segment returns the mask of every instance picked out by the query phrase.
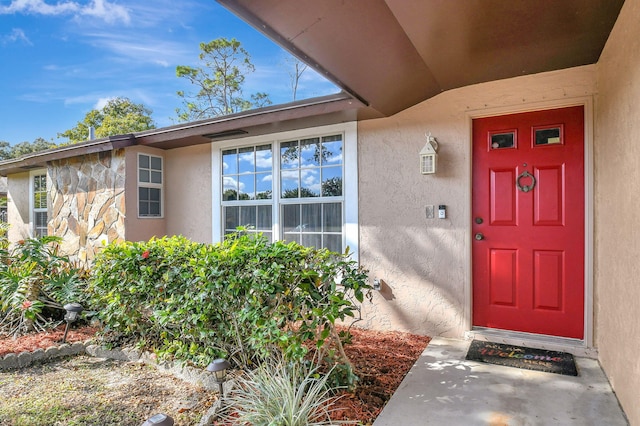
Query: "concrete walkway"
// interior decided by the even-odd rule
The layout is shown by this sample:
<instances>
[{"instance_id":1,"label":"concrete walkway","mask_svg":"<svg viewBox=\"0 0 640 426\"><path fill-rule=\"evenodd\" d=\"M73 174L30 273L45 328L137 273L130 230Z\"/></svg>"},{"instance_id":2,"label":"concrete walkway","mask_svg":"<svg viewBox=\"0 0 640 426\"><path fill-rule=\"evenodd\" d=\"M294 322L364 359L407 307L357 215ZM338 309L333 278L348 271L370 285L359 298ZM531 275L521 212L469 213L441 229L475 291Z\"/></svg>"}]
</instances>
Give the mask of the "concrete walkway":
<instances>
[{"instance_id":1,"label":"concrete walkway","mask_svg":"<svg viewBox=\"0 0 640 426\"><path fill-rule=\"evenodd\" d=\"M376 420L373 426L436 425L452 426L462 425L628 425L626 418L597 360L582 358L576 358L579 373L577 377L532 371L464 360L470 341L434 338L427 347Z\"/></svg>"}]
</instances>

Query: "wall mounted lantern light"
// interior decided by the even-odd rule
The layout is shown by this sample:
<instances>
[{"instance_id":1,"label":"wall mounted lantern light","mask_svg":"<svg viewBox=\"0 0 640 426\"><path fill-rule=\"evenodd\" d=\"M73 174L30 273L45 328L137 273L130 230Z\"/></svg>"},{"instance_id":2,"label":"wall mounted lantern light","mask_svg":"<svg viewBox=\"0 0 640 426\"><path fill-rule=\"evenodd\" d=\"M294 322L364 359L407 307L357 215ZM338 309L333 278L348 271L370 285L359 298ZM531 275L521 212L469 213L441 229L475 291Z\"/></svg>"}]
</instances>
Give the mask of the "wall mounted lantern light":
<instances>
[{"instance_id":1,"label":"wall mounted lantern light","mask_svg":"<svg viewBox=\"0 0 640 426\"><path fill-rule=\"evenodd\" d=\"M436 172L437 162L437 156L438 144L436 139L429 133L425 135L427 141L424 147L420 152L420 166L421 174L433 174Z\"/></svg>"},{"instance_id":2,"label":"wall mounted lantern light","mask_svg":"<svg viewBox=\"0 0 640 426\"><path fill-rule=\"evenodd\" d=\"M64 344L66 341L67 334L70 323L75 322L78 318L80 313L84 310L83 306L78 303L69 303L64 305L64 309L66 310L66 315L65 313L64 320L66 321L66 325L62 341Z\"/></svg>"}]
</instances>

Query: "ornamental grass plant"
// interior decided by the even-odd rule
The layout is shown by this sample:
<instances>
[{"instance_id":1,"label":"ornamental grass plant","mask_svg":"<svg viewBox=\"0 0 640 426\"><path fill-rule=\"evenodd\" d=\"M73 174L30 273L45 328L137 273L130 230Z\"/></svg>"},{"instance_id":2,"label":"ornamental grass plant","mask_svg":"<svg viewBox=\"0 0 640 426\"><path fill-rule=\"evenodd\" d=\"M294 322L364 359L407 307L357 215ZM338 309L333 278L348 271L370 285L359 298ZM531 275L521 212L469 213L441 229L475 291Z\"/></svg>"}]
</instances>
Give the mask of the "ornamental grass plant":
<instances>
[{"instance_id":1,"label":"ornamental grass plant","mask_svg":"<svg viewBox=\"0 0 640 426\"><path fill-rule=\"evenodd\" d=\"M306 363L292 362L271 359L265 362L257 368L244 374L238 378L230 395L225 398L224 403L225 410L220 417L227 424L262 426L314 426L344 424L355 424L351 421L331 421L330 414L337 398L334 396L338 388L331 388L326 381L331 374L319 374L318 370Z\"/></svg>"}]
</instances>

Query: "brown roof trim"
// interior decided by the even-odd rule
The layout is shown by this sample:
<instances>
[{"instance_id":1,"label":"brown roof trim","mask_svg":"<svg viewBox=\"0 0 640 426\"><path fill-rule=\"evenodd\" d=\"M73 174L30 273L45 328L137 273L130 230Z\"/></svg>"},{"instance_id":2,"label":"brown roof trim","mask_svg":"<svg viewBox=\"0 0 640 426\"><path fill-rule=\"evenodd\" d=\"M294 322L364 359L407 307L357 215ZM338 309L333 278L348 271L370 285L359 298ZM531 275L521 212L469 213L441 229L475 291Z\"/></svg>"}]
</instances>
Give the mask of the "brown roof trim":
<instances>
[{"instance_id":1,"label":"brown roof trim","mask_svg":"<svg viewBox=\"0 0 640 426\"><path fill-rule=\"evenodd\" d=\"M133 134L128 134L109 137L51 149L28 154L14 159L5 160L0 162L0 176L6 176L10 174L25 172L37 168L46 167L47 162L78 156L102 152L125 147L130 146L135 144L135 138Z\"/></svg>"},{"instance_id":2,"label":"brown roof trim","mask_svg":"<svg viewBox=\"0 0 640 426\"><path fill-rule=\"evenodd\" d=\"M227 134L227 139L250 136L267 133L266 129L262 126L269 125L270 132L279 131L279 125L284 122L319 116L329 116L334 113L352 111L353 115L348 120L355 120L357 111L365 106L345 92L341 93L252 110L195 122L186 123L165 128L136 133L137 144L157 147L163 149L169 149L181 146L193 145L212 142L210 135L217 134Z\"/></svg>"},{"instance_id":3,"label":"brown roof trim","mask_svg":"<svg viewBox=\"0 0 640 426\"><path fill-rule=\"evenodd\" d=\"M164 149L207 143L220 138L212 138L212 135L225 135L225 139L231 139L235 137L278 132L283 122L288 123L298 120L324 117L324 122L318 119L317 123L324 124L328 122L352 121L356 119L356 113L365 106L345 92L336 94L251 110L229 115L130 134L113 136L33 153L14 159L0 161L0 176L28 171L32 169L46 167L47 162L122 148L135 145L144 145Z\"/></svg>"}]
</instances>

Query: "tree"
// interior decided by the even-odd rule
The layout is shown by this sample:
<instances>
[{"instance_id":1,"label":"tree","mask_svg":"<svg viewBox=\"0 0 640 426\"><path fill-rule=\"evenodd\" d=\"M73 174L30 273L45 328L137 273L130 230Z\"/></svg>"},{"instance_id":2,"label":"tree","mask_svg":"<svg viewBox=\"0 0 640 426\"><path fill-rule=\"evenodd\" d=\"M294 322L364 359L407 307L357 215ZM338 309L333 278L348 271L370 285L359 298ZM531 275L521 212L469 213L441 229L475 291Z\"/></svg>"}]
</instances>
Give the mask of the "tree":
<instances>
[{"instance_id":1,"label":"tree","mask_svg":"<svg viewBox=\"0 0 640 426\"><path fill-rule=\"evenodd\" d=\"M289 57L286 61L287 67L287 71L289 75L290 79L290 83L292 91L292 100L295 101L297 96L297 91L302 74L307 70L308 66L307 64L294 57Z\"/></svg>"},{"instance_id":2,"label":"tree","mask_svg":"<svg viewBox=\"0 0 640 426\"><path fill-rule=\"evenodd\" d=\"M28 154L56 147L54 143L41 138L37 138L32 143L25 141L12 146L9 142L4 141L0 141L0 161L19 157Z\"/></svg>"},{"instance_id":3,"label":"tree","mask_svg":"<svg viewBox=\"0 0 640 426\"><path fill-rule=\"evenodd\" d=\"M136 104L125 97L118 97L108 101L108 103L100 110L94 109L87 113L82 121L78 122L75 127L62 133L58 133L58 138L68 138L70 143L78 143L89 139L89 127L95 128L95 136L99 138L153 129L156 127L151 116L152 111L142 104Z\"/></svg>"},{"instance_id":4,"label":"tree","mask_svg":"<svg viewBox=\"0 0 640 426\"><path fill-rule=\"evenodd\" d=\"M255 70L248 53L234 37L230 40L224 38L219 38L206 43L200 43L200 51L199 58L203 66L195 67L180 65L175 69L177 77L184 78L197 87L197 92L189 93L182 91L176 92L183 101L183 109L177 108L178 120L183 121L190 121L225 115L271 104L267 94L261 92L251 95L249 100L242 97L245 76Z\"/></svg>"}]
</instances>

